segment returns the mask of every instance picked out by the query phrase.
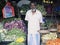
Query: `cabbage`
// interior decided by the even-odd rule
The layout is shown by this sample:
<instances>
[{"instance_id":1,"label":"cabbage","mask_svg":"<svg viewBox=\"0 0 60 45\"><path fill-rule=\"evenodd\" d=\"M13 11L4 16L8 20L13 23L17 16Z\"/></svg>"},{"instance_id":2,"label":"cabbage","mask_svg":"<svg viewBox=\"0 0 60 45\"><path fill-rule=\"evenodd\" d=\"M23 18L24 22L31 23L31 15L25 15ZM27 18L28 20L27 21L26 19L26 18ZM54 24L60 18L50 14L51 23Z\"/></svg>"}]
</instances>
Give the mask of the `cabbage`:
<instances>
[{"instance_id":1,"label":"cabbage","mask_svg":"<svg viewBox=\"0 0 60 45\"><path fill-rule=\"evenodd\" d=\"M49 40L56 39L57 38L57 34L55 33L50 33L42 36L42 40Z\"/></svg>"}]
</instances>

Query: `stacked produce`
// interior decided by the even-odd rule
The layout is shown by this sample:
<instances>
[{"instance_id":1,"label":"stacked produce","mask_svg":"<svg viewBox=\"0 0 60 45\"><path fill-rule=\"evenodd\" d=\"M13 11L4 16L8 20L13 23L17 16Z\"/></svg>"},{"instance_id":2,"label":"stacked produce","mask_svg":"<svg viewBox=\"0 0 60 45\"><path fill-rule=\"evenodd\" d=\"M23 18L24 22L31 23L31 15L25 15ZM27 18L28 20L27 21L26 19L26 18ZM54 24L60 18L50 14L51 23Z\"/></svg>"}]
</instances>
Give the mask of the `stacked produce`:
<instances>
[{"instance_id":1,"label":"stacked produce","mask_svg":"<svg viewBox=\"0 0 60 45\"><path fill-rule=\"evenodd\" d=\"M27 11L28 9L29 11L29 5L25 4L21 6L20 9L20 13L23 15L25 15Z\"/></svg>"},{"instance_id":2,"label":"stacked produce","mask_svg":"<svg viewBox=\"0 0 60 45\"><path fill-rule=\"evenodd\" d=\"M47 13L43 5L38 4L37 7L37 9L41 11L42 15L46 15Z\"/></svg>"},{"instance_id":3,"label":"stacked produce","mask_svg":"<svg viewBox=\"0 0 60 45\"><path fill-rule=\"evenodd\" d=\"M26 27L23 21L24 20L14 20L10 22L6 22L4 25L4 28L10 30L14 28L17 28L22 30L26 32Z\"/></svg>"},{"instance_id":4,"label":"stacked produce","mask_svg":"<svg viewBox=\"0 0 60 45\"><path fill-rule=\"evenodd\" d=\"M6 33L7 35L7 30L3 29L0 29L0 43L3 39L4 41L5 35Z\"/></svg>"},{"instance_id":5,"label":"stacked produce","mask_svg":"<svg viewBox=\"0 0 60 45\"><path fill-rule=\"evenodd\" d=\"M0 29L4 28L3 27L3 23L0 23Z\"/></svg>"},{"instance_id":6,"label":"stacked produce","mask_svg":"<svg viewBox=\"0 0 60 45\"><path fill-rule=\"evenodd\" d=\"M24 45L24 43L26 39L26 33L24 33L21 29L15 28L14 28L10 30L9 31L5 29L0 30L0 41L13 41L9 44L7 45L22 45L20 44Z\"/></svg>"},{"instance_id":7,"label":"stacked produce","mask_svg":"<svg viewBox=\"0 0 60 45\"><path fill-rule=\"evenodd\" d=\"M57 34L55 33L50 33L42 36L42 41L44 42L48 40L53 40L57 38Z\"/></svg>"},{"instance_id":8,"label":"stacked produce","mask_svg":"<svg viewBox=\"0 0 60 45\"><path fill-rule=\"evenodd\" d=\"M9 19L4 19L1 24L0 27L0 42L4 41L3 42L7 41L8 42L12 42L7 45L25 45L26 35L26 26L23 21L24 20L22 20L19 18L7 18Z\"/></svg>"},{"instance_id":9,"label":"stacked produce","mask_svg":"<svg viewBox=\"0 0 60 45\"><path fill-rule=\"evenodd\" d=\"M46 45L60 45L60 39L59 38L52 40L48 40L46 43Z\"/></svg>"}]
</instances>

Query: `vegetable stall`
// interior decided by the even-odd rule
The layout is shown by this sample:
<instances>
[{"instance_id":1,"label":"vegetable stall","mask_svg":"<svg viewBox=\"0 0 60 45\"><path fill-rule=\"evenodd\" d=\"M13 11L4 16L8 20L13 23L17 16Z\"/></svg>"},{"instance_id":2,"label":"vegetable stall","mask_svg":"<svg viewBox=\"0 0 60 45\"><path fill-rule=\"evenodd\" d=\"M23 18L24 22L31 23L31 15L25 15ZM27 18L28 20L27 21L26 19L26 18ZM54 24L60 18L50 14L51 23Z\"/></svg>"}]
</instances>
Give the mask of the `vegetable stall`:
<instances>
[{"instance_id":1,"label":"vegetable stall","mask_svg":"<svg viewBox=\"0 0 60 45\"><path fill-rule=\"evenodd\" d=\"M5 19L1 22L3 23L0 23L1 24L0 27L0 44L3 45L25 45L26 39L26 26L23 21L24 20L22 20L19 18L7 18L9 19Z\"/></svg>"}]
</instances>

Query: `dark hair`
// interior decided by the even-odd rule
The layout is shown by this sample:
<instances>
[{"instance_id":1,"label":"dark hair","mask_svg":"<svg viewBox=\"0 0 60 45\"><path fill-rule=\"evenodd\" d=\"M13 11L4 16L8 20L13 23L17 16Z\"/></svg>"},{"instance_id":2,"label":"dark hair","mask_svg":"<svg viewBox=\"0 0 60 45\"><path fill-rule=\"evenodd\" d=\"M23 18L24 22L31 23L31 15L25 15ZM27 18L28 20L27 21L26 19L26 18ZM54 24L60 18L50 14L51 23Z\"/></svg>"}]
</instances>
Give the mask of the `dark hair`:
<instances>
[{"instance_id":1,"label":"dark hair","mask_svg":"<svg viewBox=\"0 0 60 45\"><path fill-rule=\"evenodd\" d=\"M38 4L36 2L31 2L30 5L30 7L32 3L36 6Z\"/></svg>"}]
</instances>

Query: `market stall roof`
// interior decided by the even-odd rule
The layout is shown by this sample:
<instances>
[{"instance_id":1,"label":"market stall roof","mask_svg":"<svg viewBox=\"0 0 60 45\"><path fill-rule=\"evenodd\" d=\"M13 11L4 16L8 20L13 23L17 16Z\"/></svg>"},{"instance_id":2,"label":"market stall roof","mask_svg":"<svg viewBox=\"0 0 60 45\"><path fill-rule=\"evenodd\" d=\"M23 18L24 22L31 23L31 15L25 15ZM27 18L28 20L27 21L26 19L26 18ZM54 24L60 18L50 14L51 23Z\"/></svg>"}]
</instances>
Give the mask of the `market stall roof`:
<instances>
[{"instance_id":1,"label":"market stall roof","mask_svg":"<svg viewBox=\"0 0 60 45\"><path fill-rule=\"evenodd\" d=\"M29 4L31 2L27 0L22 0L18 2L17 5L19 7L20 7L24 4Z\"/></svg>"}]
</instances>

